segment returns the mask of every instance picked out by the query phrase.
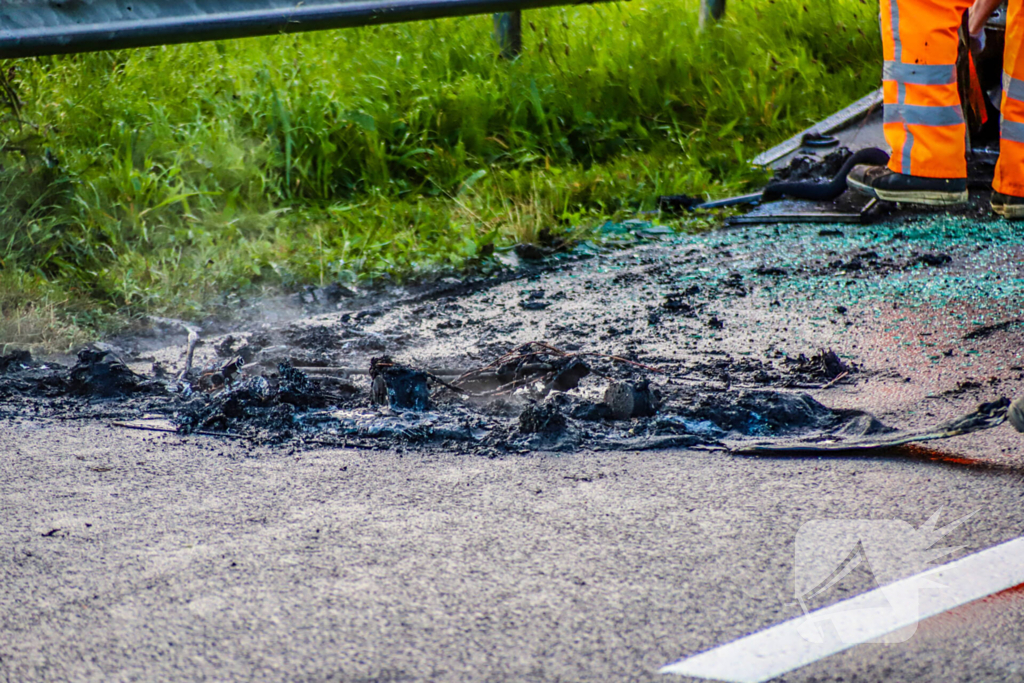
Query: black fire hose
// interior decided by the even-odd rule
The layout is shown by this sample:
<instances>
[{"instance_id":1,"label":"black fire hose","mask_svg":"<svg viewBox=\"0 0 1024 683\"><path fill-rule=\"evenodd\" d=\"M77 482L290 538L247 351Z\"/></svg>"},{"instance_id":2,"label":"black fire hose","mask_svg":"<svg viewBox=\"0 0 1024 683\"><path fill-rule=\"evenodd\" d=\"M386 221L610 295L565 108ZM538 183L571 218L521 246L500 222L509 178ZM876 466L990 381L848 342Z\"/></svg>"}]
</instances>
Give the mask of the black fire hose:
<instances>
[{"instance_id":1,"label":"black fire hose","mask_svg":"<svg viewBox=\"0 0 1024 683\"><path fill-rule=\"evenodd\" d=\"M686 195L663 196L658 198L658 206L662 211L675 212L681 210L708 209L747 204L752 204L780 199L785 196L815 201L831 201L840 196L847 188L847 176L855 165L863 164L874 165L886 165L890 156L879 148L865 148L857 151L849 157L835 176L827 183L808 181L769 183L762 191L741 196L703 202L697 198Z\"/></svg>"},{"instance_id":2,"label":"black fire hose","mask_svg":"<svg viewBox=\"0 0 1024 683\"><path fill-rule=\"evenodd\" d=\"M762 192L762 201L769 201L779 199L784 196L817 201L831 201L840 196L847 188L847 176L855 165L865 164L872 165L886 165L890 159L889 154L878 148L866 148L858 151L849 157L835 176L828 183L806 182L774 182L767 185Z\"/></svg>"}]
</instances>

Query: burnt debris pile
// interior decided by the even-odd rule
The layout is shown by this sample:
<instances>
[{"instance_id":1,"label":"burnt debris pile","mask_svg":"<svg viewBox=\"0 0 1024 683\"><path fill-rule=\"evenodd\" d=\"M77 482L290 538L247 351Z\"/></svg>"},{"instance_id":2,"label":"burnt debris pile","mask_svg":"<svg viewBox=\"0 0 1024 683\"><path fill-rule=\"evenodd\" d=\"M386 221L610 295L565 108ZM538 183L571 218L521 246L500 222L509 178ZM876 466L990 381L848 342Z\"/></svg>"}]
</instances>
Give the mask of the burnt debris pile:
<instances>
[{"instance_id":1,"label":"burnt debris pile","mask_svg":"<svg viewBox=\"0 0 1024 683\"><path fill-rule=\"evenodd\" d=\"M776 170L771 182L828 181L834 177L853 154L851 150L846 147L840 147L823 157L804 155L797 156L787 165Z\"/></svg>"},{"instance_id":2,"label":"burnt debris pile","mask_svg":"<svg viewBox=\"0 0 1024 683\"><path fill-rule=\"evenodd\" d=\"M678 407L675 412L684 420L723 436L730 434L735 437L752 436L772 436L798 432L818 431L824 433L853 416L845 416L834 412L805 393L794 393L759 390L740 390L715 393L703 393L692 396L692 400Z\"/></svg>"},{"instance_id":3,"label":"burnt debris pile","mask_svg":"<svg viewBox=\"0 0 1024 683\"><path fill-rule=\"evenodd\" d=\"M979 342L1011 350L1020 316L1003 307L1014 300L1012 264L998 267L998 281L989 276L1000 258L980 260L975 251L997 226L952 225L938 219L928 224L879 225L867 230L829 226L753 227L688 236L669 247L651 244L570 268L535 265L502 271L500 277L448 281L436 287L391 283L378 291L304 290L298 307L263 301L240 325L228 319L203 323L222 336L203 339L191 324L162 318L153 329L95 345L61 363L43 362L24 351L0 354L0 414L21 419L87 417L188 434L221 434L258 441L388 448L413 445L471 453L515 453L548 450L734 446L759 442L841 443L885 436L886 427L870 416L830 409L815 399L870 377L872 387L904 379L889 372L891 354L860 353L881 330L908 322L921 339L900 341L931 365L950 368L956 389L935 395L944 400L970 391L990 400L995 382L961 374L960 346ZM777 179L803 182L829 179L848 159L846 153L794 164ZM962 299L985 302L970 330L939 329L938 316L927 316ZM557 236L543 235L535 245L517 250L520 262L561 249ZM855 352L865 359L863 369L852 362ZM997 381L1012 381L1011 367ZM621 229L637 232L636 221Z\"/></svg>"},{"instance_id":4,"label":"burnt debris pile","mask_svg":"<svg viewBox=\"0 0 1024 683\"><path fill-rule=\"evenodd\" d=\"M68 372L68 386L71 392L85 396L110 397L127 396L140 391L162 391L165 387L158 382L150 381L135 373L113 352L104 350L83 349L78 355L78 361Z\"/></svg>"},{"instance_id":5,"label":"burnt debris pile","mask_svg":"<svg viewBox=\"0 0 1024 683\"><path fill-rule=\"evenodd\" d=\"M460 389L481 398L511 394L529 385L536 398L541 398L552 391L568 391L579 386L581 380L590 374L591 370L585 359L586 354L568 353L544 342L531 342L517 347L486 366L463 373L454 383Z\"/></svg>"},{"instance_id":6,"label":"burnt debris pile","mask_svg":"<svg viewBox=\"0 0 1024 683\"><path fill-rule=\"evenodd\" d=\"M182 370L170 374L155 363L152 377L132 369L110 350L85 348L71 367L36 362L27 352L0 356L0 412L17 396L60 397L66 412L102 405L103 412L81 412L82 416L134 417L135 423L114 423L126 427L239 438L272 445L285 442L378 448L410 446L457 447L459 452L491 454L576 450L640 450L702 447L779 453L779 443L794 444L794 450L837 449L836 444L850 443L851 448L882 447L911 438L940 438L997 425L1005 418L1006 401L975 417L920 435L895 432L867 413L831 410L803 392L736 386L732 380L755 374L731 377L726 369L714 379L715 367L703 368L702 377L664 370L626 357L586 351L568 352L544 341L522 344L469 371L420 367L385 356L374 356L363 368L317 366L318 376L283 362L270 369L243 349L224 342L216 345L217 357L193 368L199 334L190 330ZM828 349L811 356L783 357L790 375L776 374L771 380L785 386L793 377L826 384L838 382L856 369ZM147 415L173 427L138 424Z\"/></svg>"},{"instance_id":7,"label":"burnt debris pile","mask_svg":"<svg viewBox=\"0 0 1024 683\"><path fill-rule=\"evenodd\" d=\"M27 396L34 396L46 398L55 398L68 393L69 384L67 374L67 368L38 362L34 360L30 352L23 350L16 350L0 356L0 399L19 400Z\"/></svg>"},{"instance_id":8,"label":"burnt debris pile","mask_svg":"<svg viewBox=\"0 0 1024 683\"><path fill-rule=\"evenodd\" d=\"M10 370L23 370L32 366L33 360L31 353L27 350L15 350L11 352L0 356L0 373L6 373Z\"/></svg>"},{"instance_id":9,"label":"burnt debris pile","mask_svg":"<svg viewBox=\"0 0 1024 683\"><path fill-rule=\"evenodd\" d=\"M821 349L809 357L802 353L795 358L787 357L785 361L791 374L796 377L811 381L837 382L856 371L856 366L843 360L832 349Z\"/></svg>"},{"instance_id":10,"label":"burnt debris pile","mask_svg":"<svg viewBox=\"0 0 1024 683\"><path fill-rule=\"evenodd\" d=\"M34 360L28 351L18 351L0 357L0 398L11 398L15 396L55 398L70 396L92 399L129 398L137 394L159 395L167 393L167 384L159 378L148 378L134 372L112 350L85 348L78 353L76 363L70 367L55 363L45 363Z\"/></svg>"},{"instance_id":11,"label":"burnt debris pile","mask_svg":"<svg viewBox=\"0 0 1024 683\"><path fill-rule=\"evenodd\" d=\"M306 374L282 363L277 369L277 373L269 376L259 375L238 380L211 392L196 392L176 413L174 419L180 433L221 432L245 435L264 441L282 441L311 428L303 416L312 412L348 404L357 389L349 384L347 395L331 392L318 381L310 379Z\"/></svg>"}]
</instances>

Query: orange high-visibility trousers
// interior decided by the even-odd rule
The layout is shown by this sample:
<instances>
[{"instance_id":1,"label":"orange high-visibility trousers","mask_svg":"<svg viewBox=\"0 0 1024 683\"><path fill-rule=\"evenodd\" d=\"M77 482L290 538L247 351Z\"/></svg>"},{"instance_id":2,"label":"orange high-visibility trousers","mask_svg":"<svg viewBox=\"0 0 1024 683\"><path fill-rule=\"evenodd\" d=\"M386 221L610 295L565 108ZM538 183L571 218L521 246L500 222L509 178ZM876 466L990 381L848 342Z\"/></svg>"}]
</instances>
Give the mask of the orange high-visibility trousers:
<instances>
[{"instance_id":1,"label":"orange high-visibility trousers","mask_svg":"<svg viewBox=\"0 0 1024 683\"><path fill-rule=\"evenodd\" d=\"M884 134L892 150L889 167L894 172L931 178L966 178L966 129L957 88L956 65L959 44L958 31L964 11L972 4L971 0L880 0L883 55Z\"/></svg>"},{"instance_id":2,"label":"orange high-visibility trousers","mask_svg":"<svg viewBox=\"0 0 1024 683\"><path fill-rule=\"evenodd\" d=\"M992 189L1003 194L1024 198L1024 48L1022 44L1024 37L1024 0L1009 0L1003 68L1003 89L1001 101L1000 154L995 171Z\"/></svg>"}]
</instances>

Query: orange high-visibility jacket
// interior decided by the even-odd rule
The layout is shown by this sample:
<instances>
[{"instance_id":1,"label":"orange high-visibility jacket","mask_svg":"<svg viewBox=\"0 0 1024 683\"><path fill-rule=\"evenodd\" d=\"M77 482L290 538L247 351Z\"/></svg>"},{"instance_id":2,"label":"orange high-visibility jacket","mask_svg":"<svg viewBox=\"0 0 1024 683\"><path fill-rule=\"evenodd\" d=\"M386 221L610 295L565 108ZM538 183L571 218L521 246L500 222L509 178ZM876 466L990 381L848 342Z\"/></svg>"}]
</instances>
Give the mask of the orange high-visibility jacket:
<instances>
[{"instance_id":1,"label":"orange high-visibility jacket","mask_svg":"<svg viewBox=\"0 0 1024 683\"><path fill-rule=\"evenodd\" d=\"M963 14L972 3L968 0L880 0L883 50L884 131L892 152L889 168L895 172L933 178L966 178L966 130L956 83L957 33ZM1000 155L993 184L995 191L1014 196L1024 196L1024 53L1021 49L1024 27L1023 0L1009 0L1004 61Z\"/></svg>"}]
</instances>

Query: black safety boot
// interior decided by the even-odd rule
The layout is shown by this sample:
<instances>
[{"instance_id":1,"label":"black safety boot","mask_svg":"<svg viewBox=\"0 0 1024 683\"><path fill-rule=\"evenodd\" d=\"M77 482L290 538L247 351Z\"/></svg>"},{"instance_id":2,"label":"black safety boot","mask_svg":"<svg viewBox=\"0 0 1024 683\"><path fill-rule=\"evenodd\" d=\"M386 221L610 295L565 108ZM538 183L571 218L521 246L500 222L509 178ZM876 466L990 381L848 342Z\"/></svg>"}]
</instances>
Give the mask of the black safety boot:
<instances>
[{"instance_id":1,"label":"black safety boot","mask_svg":"<svg viewBox=\"0 0 1024 683\"><path fill-rule=\"evenodd\" d=\"M1024 197L1020 197L1002 194L994 191L991 197L991 207L994 212L1008 219L1019 219L1024 218Z\"/></svg>"},{"instance_id":2,"label":"black safety boot","mask_svg":"<svg viewBox=\"0 0 1024 683\"><path fill-rule=\"evenodd\" d=\"M894 172L884 166L857 165L851 170L847 178L847 183L850 188L858 192L884 201L909 203L934 206L948 206L962 204L968 202L967 179L941 179L907 175Z\"/></svg>"}]
</instances>

